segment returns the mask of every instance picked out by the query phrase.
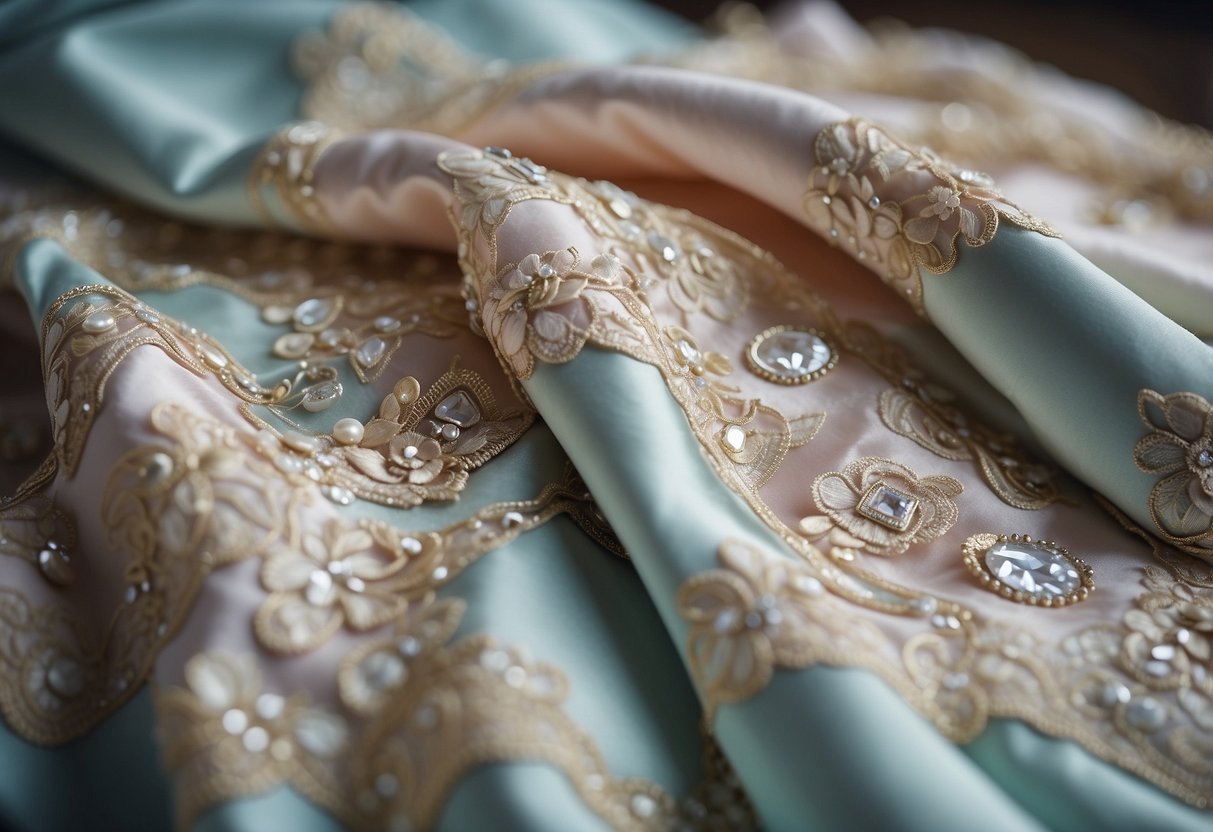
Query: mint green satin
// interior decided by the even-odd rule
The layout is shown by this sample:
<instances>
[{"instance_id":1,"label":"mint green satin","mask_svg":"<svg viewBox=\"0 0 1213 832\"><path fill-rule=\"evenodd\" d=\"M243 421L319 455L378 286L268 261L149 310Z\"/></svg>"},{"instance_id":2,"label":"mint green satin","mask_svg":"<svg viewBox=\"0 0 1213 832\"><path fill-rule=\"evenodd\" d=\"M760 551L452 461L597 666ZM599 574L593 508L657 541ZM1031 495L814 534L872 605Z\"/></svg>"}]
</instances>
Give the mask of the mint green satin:
<instances>
[{"instance_id":1,"label":"mint green satin","mask_svg":"<svg viewBox=\"0 0 1213 832\"><path fill-rule=\"evenodd\" d=\"M923 274L924 304L933 323L978 370L1015 405L1050 454L1145 527L1153 529L1146 500L1157 479L1139 471L1133 462L1133 446L1148 431L1137 410L1138 391L1149 388L1165 395L1185 390L1213 398L1213 350L1072 250L1065 242L1004 225L994 240L979 249L962 246L956 267L946 275Z\"/></svg>"}]
</instances>

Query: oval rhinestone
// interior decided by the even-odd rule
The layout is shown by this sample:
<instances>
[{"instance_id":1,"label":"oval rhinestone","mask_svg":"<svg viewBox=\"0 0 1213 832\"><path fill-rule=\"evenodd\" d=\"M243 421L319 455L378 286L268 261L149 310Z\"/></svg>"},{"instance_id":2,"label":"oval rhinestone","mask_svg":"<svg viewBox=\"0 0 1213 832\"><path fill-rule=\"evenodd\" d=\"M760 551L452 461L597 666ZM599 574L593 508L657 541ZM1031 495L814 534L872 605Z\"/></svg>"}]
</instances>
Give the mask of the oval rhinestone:
<instances>
[{"instance_id":1,"label":"oval rhinestone","mask_svg":"<svg viewBox=\"0 0 1213 832\"><path fill-rule=\"evenodd\" d=\"M1039 544L1013 541L994 544L985 554L985 565L998 580L1008 587L1039 598L1060 598L1068 596L1081 586L1081 579L1075 564L1068 558Z\"/></svg>"},{"instance_id":2,"label":"oval rhinestone","mask_svg":"<svg viewBox=\"0 0 1213 832\"><path fill-rule=\"evenodd\" d=\"M792 384L810 380L815 375L828 369L834 357L833 352L825 340L812 331L794 328L776 328L760 335L751 345L748 354L752 364L763 377L783 383Z\"/></svg>"},{"instance_id":3,"label":"oval rhinestone","mask_svg":"<svg viewBox=\"0 0 1213 832\"><path fill-rule=\"evenodd\" d=\"M343 395L343 387L339 382L331 381L325 381L310 386L303 391L301 404L308 412L319 412L325 410L337 401Z\"/></svg>"}]
</instances>

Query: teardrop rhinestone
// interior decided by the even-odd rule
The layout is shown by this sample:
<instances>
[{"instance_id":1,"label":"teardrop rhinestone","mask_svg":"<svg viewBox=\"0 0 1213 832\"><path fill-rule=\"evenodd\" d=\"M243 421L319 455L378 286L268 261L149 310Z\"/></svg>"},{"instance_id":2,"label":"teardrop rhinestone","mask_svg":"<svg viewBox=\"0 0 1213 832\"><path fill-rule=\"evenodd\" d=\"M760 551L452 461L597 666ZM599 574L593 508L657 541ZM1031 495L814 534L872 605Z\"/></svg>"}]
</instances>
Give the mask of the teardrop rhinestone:
<instances>
[{"instance_id":1,"label":"teardrop rhinestone","mask_svg":"<svg viewBox=\"0 0 1213 832\"><path fill-rule=\"evenodd\" d=\"M70 558L65 550L56 541L48 540L39 552L37 557L40 570L49 581L60 586L66 586L72 584L76 578L76 574L70 562Z\"/></svg>"},{"instance_id":2,"label":"teardrop rhinestone","mask_svg":"<svg viewBox=\"0 0 1213 832\"><path fill-rule=\"evenodd\" d=\"M354 358L357 363L364 368L372 367L380 361L386 352L388 344L380 338L375 336L362 342L354 353Z\"/></svg>"},{"instance_id":3,"label":"teardrop rhinestone","mask_svg":"<svg viewBox=\"0 0 1213 832\"><path fill-rule=\"evenodd\" d=\"M84 320L81 325L83 330L91 334L97 334L105 332L111 329L116 325L116 321L113 315L105 311L100 311L91 315Z\"/></svg>"},{"instance_id":4,"label":"teardrop rhinestone","mask_svg":"<svg viewBox=\"0 0 1213 832\"><path fill-rule=\"evenodd\" d=\"M229 363L227 357L216 348L204 342L197 344L197 351L205 363L215 369L224 369Z\"/></svg>"},{"instance_id":5,"label":"teardrop rhinestone","mask_svg":"<svg viewBox=\"0 0 1213 832\"><path fill-rule=\"evenodd\" d=\"M292 332L279 337L275 342L273 348L273 354L282 358L297 359L306 355L313 345L315 338L311 333L299 332Z\"/></svg>"},{"instance_id":6,"label":"teardrop rhinestone","mask_svg":"<svg viewBox=\"0 0 1213 832\"><path fill-rule=\"evenodd\" d=\"M480 421L481 415L475 403L465 391L459 390L446 397L435 407L434 415L438 418L463 428L471 427Z\"/></svg>"},{"instance_id":7,"label":"teardrop rhinestone","mask_svg":"<svg viewBox=\"0 0 1213 832\"><path fill-rule=\"evenodd\" d=\"M292 319L297 327L306 331L315 331L327 327L337 315L340 309L340 302L334 298L313 298L304 301L297 306L292 315Z\"/></svg>"}]
</instances>

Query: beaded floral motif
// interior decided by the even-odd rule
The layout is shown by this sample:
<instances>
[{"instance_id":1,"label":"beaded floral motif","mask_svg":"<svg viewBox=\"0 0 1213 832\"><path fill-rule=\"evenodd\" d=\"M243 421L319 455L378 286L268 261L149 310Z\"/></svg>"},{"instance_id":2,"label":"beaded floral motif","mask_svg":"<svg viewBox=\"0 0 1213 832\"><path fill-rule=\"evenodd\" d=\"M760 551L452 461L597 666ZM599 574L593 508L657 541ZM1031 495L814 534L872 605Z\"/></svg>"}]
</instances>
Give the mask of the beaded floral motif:
<instances>
[{"instance_id":1,"label":"beaded floral motif","mask_svg":"<svg viewBox=\"0 0 1213 832\"><path fill-rule=\"evenodd\" d=\"M1142 390L1138 397L1138 407L1143 422L1151 431L1138 442L1134 450L1134 459L1139 469L1146 473L1163 476L1152 489L1149 499L1149 511L1157 529L1170 543L1207 560L1213 560L1213 408L1205 398L1193 393L1178 393L1165 396L1150 390Z\"/></svg>"},{"instance_id":2,"label":"beaded floral motif","mask_svg":"<svg viewBox=\"0 0 1213 832\"><path fill-rule=\"evenodd\" d=\"M957 259L957 241L962 237L971 246L982 246L994 239L1001 219L1043 234L1056 236L1056 232L1006 199L986 174L951 166L927 149L911 150L868 122L854 118L822 128L814 144L815 160L803 202L810 224L829 239L869 265L920 313L925 315L918 267L940 275L952 269Z\"/></svg>"},{"instance_id":3,"label":"beaded floral motif","mask_svg":"<svg viewBox=\"0 0 1213 832\"><path fill-rule=\"evenodd\" d=\"M823 515L805 517L800 524L801 531L814 540L828 536L830 545L847 550L857 549L884 556L900 554L912 545L936 539L946 533L959 518L959 511L953 499L964 489L961 483L950 477L939 475L920 478L904 465L888 460L868 457L857 460L847 465L842 472L828 472L818 476L812 486L813 499ZM864 509L883 496L884 500L896 499L896 505L883 514Z\"/></svg>"}]
</instances>

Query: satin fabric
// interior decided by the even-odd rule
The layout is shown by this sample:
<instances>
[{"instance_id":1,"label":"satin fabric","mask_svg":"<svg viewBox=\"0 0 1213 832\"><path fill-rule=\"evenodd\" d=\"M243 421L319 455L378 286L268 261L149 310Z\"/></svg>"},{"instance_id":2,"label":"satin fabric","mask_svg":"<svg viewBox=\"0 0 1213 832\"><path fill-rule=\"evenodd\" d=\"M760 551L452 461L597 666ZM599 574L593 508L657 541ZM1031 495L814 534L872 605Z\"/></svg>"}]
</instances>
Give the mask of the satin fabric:
<instances>
[{"instance_id":1,"label":"satin fabric","mask_svg":"<svg viewBox=\"0 0 1213 832\"><path fill-rule=\"evenodd\" d=\"M458 504L397 511L362 502L356 512L407 528L433 528L493 502L518 498L558 475L559 448L568 453L635 560L635 574L561 517L494 552L449 586L470 604L460 633L490 631L504 641L521 642L578 677L568 710L599 742L612 770L652 779L677 795L691 790L698 747L698 701L683 669L685 624L673 606L679 584L708 567L722 535L781 550L781 543L713 473L656 371L623 357L588 348L571 363L541 367L525 388L545 420L477 474ZM300 91L283 57L298 32L325 24L334 4L242 6L195 3L45 11L34 23L14 6L5 22L37 35L0 54L0 78L30 78L0 115L7 135L116 192L180 216L225 223L258 223L243 187L254 156L277 126L296 117ZM830 828L965 829L980 820L997 829L1204 828L1208 817L1066 742L1050 739L1015 721L994 720L980 738L959 748L941 737L876 676L853 668L783 672L751 701L722 708L714 727L768 829ZM838 309L883 310L899 339L957 369L949 377L985 376L972 397L1015 406L1042 446L1144 525L1149 480L1129 462L1141 427L1132 404L1140 386L1210 393L1208 349L1165 314L1185 303L1159 303L1159 313L1064 245L1009 228L983 249L966 249L950 276L922 275L927 313L951 347L861 271L836 270L857 284ZM798 221L808 164L805 138L847 111L799 94L724 80L687 78L673 69L567 73L540 82L458 139L468 145L501 144L590 178L705 180L737 190ZM168 823L166 785L149 757L150 712L142 695L74 746L43 752L8 734L4 758L47 785L78 767L93 786L54 814L41 791L12 788L4 802L16 828L71 828L89 816L147 829ZM431 165L438 151L456 141L374 133L336 144L316 173L321 199L346 236L449 249L455 246ZM613 62L644 48L679 46L687 29L643 7L595 5L568 13L561 39L536 35L531 7L511 7L508 17L478 17L460 4L417 4L416 11L444 25L473 48L507 57L566 57ZM566 780L543 766L514 762L475 769L451 793L438 828L599 828L603 822L584 807ZM259 346L275 333L249 304L207 287L143 295L147 304L213 334L258 373L281 371ZM13 272L35 323L66 290L109 282L45 240L23 246ZM211 809L197 820L197 829L335 828L332 817L282 788ZM146 438L142 411L166 390L141 391L133 371L107 403L108 458ZM198 616L153 674L162 685L176 684L189 653L225 626ZM157 358L146 369L206 410L211 394ZM140 738L120 790L103 784L101 772L118 773L113 750L126 733ZM568 241L542 213L518 248ZM383 390L359 388L346 373L349 412L373 410ZM247 570L220 577L205 612L255 578ZM516 25L526 37L501 38L500 28ZM323 431L332 418L316 417L304 426ZM659 468L629 464L633 459L662 459ZM93 508L86 482L75 502ZM802 249L833 263L821 244Z\"/></svg>"}]
</instances>

